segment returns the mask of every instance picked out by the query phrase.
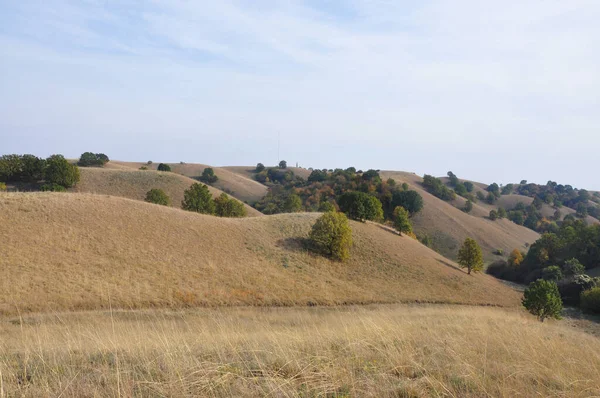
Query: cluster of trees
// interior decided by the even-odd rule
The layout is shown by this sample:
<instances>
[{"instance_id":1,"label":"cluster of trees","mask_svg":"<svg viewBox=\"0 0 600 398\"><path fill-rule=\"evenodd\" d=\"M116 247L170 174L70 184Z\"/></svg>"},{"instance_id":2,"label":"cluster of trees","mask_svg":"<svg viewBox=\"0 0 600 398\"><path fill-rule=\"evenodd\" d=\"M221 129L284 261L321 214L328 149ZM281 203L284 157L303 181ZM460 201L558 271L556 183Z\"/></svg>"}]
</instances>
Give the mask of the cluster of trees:
<instances>
[{"instance_id":1,"label":"cluster of trees","mask_svg":"<svg viewBox=\"0 0 600 398\"><path fill-rule=\"evenodd\" d=\"M70 163L61 155L53 155L45 159L28 154L24 155L11 154L0 157L0 181L4 183L21 183L34 184L38 185L40 189L48 191L63 191L74 186L80 180L80 175L78 167Z\"/></svg>"},{"instance_id":2,"label":"cluster of trees","mask_svg":"<svg viewBox=\"0 0 600 398\"><path fill-rule=\"evenodd\" d=\"M79 160L78 165L82 167L101 167L110 161L109 160L108 156L102 153L95 154L91 152L86 152L81 155Z\"/></svg>"},{"instance_id":3,"label":"cluster of trees","mask_svg":"<svg viewBox=\"0 0 600 398\"><path fill-rule=\"evenodd\" d=\"M434 177L430 175L425 175L423 179L423 185L428 192L442 200L447 201L455 200L456 194L454 191L449 189L439 178ZM458 179L452 173L451 185L453 180L456 185L458 180Z\"/></svg>"},{"instance_id":4,"label":"cluster of trees","mask_svg":"<svg viewBox=\"0 0 600 398\"><path fill-rule=\"evenodd\" d=\"M389 220L394 220L394 211L399 205L408 211L411 217L423 209L423 199L416 191L410 190L407 184L398 185L393 179L383 180L377 170L359 171L352 167L346 169L326 170L313 170L306 180L297 176L291 171L285 171L280 169L256 167L268 180L269 191L263 199L255 204L256 208L266 214L303 211L326 211L332 208L346 213L350 218L361 221L370 220L378 221Z\"/></svg>"},{"instance_id":5,"label":"cluster of trees","mask_svg":"<svg viewBox=\"0 0 600 398\"><path fill-rule=\"evenodd\" d=\"M230 198L227 194L223 193L218 197L214 199L207 186L203 184L196 183L184 192L184 199L182 202L182 209L195 212L223 217L243 217L247 214L244 204L237 200Z\"/></svg>"},{"instance_id":6,"label":"cluster of trees","mask_svg":"<svg viewBox=\"0 0 600 398\"><path fill-rule=\"evenodd\" d=\"M556 232L544 233L539 240L532 244L527 254L521 253L515 249L507 261L498 261L488 267L488 273L500 278L527 284L532 283L540 279L555 283L563 302L573 305L580 305L583 292L600 286L600 279L592 278L585 274L585 270L600 266L600 225L587 226L582 220L568 220L563 222ZM587 297L594 294L586 293ZM595 310L600 312L600 306Z\"/></svg>"}]
</instances>

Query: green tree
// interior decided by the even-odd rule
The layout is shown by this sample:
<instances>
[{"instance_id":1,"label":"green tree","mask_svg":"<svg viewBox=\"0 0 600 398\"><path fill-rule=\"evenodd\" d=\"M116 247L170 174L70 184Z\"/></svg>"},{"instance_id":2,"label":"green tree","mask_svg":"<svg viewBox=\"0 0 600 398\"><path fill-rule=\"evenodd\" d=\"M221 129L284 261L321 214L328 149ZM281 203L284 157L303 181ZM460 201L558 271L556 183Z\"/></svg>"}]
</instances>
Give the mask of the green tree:
<instances>
[{"instance_id":1,"label":"green tree","mask_svg":"<svg viewBox=\"0 0 600 398\"><path fill-rule=\"evenodd\" d=\"M309 235L309 239L313 247L318 251L340 261L346 261L350 256L350 249L352 245L352 231L349 225L347 217L343 213L331 212L327 212L318 218L313 226Z\"/></svg>"},{"instance_id":2,"label":"green tree","mask_svg":"<svg viewBox=\"0 0 600 398\"><path fill-rule=\"evenodd\" d=\"M564 262L563 269L564 273L566 276L570 276L581 275L585 273L585 269L584 265L579 262L577 258L573 258Z\"/></svg>"},{"instance_id":3,"label":"green tree","mask_svg":"<svg viewBox=\"0 0 600 398\"><path fill-rule=\"evenodd\" d=\"M45 160L37 157L33 155L26 154L21 157L21 170L19 180L27 182L37 182L43 180L45 176Z\"/></svg>"},{"instance_id":4,"label":"green tree","mask_svg":"<svg viewBox=\"0 0 600 398\"><path fill-rule=\"evenodd\" d=\"M105 165L109 160L108 156L104 154L100 153L96 154L91 152L86 152L81 155L79 160L78 165L82 167L97 167Z\"/></svg>"},{"instance_id":5,"label":"green tree","mask_svg":"<svg viewBox=\"0 0 600 398\"><path fill-rule=\"evenodd\" d=\"M22 170L22 156L15 154L9 155L3 155L0 159L0 181L8 182L13 181L17 181L20 179Z\"/></svg>"},{"instance_id":6,"label":"green tree","mask_svg":"<svg viewBox=\"0 0 600 398\"><path fill-rule=\"evenodd\" d=\"M394 226L399 233L401 237L403 233L412 233L412 227L411 223L409 219L409 212L401 206L397 206L394 211L393 216L394 214Z\"/></svg>"},{"instance_id":7,"label":"green tree","mask_svg":"<svg viewBox=\"0 0 600 398\"><path fill-rule=\"evenodd\" d=\"M334 204L328 201L320 203L318 211L321 212L337 211L334 205Z\"/></svg>"},{"instance_id":8,"label":"green tree","mask_svg":"<svg viewBox=\"0 0 600 398\"><path fill-rule=\"evenodd\" d=\"M448 171L447 176L448 174L449 182L450 186L455 187L459 183L459 179L458 178L452 171Z\"/></svg>"},{"instance_id":9,"label":"green tree","mask_svg":"<svg viewBox=\"0 0 600 398\"><path fill-rule=\"evenodd\" d=\"M402 186L402 190L404 191L408 191L409 189L409 185L407 183L403 183Z\"/></svg>"},{"instance_id":10,"label":"green tree","mask_svg":"<svg viewBox=\"0 0 600 398\"><path fill-rule=\"evenodd\" d=\"M596 313L600 313L600 287L594 287L592 288L581 292L580 299L580 303L582 308L588 311Z\"/></svg>"},{"instance_id":11,"label":"green tree","mask_svg":"<svg viewBox=\"0 0 600 398\"><path fill-rule=\"evenodd\" d=\"M498 214L496 210L491 210L489 213L489 219L493 221L494 221L498 218Z\"/></svg>"},{"instance_id":12,"label":"green tree","mask_svg":"<svg viewBox=\"0 0 600 398\"><path fill-rule=\"evenodd\" d=\"M470 193L471 192L474 190L474 185L473 183L468 181L464 181L463 184L468 192Z\"/></svg>"},{"instance_id":13,"label":"green tree","mask_svg":"<svg viewBox=\"0 0 600 398\"><path fill-rule=\"evenodd\" d=\"M202 174L200 178L201 181L207 183L216 183L214 182L218 181L218 177L215 174L213 168L208 167L204 169Z\"/></svg>"},{"instance_id":14,"label":"green tree","mask_svg":"<svg viewBox=\"0 0 600 398\"><path fill-rule=\"evenodd\" d=\"M473 207L473 202L471 200L467 200L463 209L464 212L469 213L472 211Z\"/></svg>"},{"instance_id":15,"label":"green tree","mask_svg":"<svg viewBox=\"0 0 600 398\"><path fill-rule=\"evenodd\" d=\"M480 247L474 239L467 237L459 251L458 256L458 262L462 268L468 268L468 274L471 274L471 271L478 272L483 270L483 258L482 251Z\"/></svg>"},{"instance_id":16,"label":"green tree","mask_svg":"<svg viewBox=\"0 0 600 398\"><path fill-rule=\"evenodd\" d=\"M215 214L215 204L212 198L212 195L206 185L197 183L193 183L184 193L184 199L182 202L182 209L205 214Z\"/></svg>"},{"instance_id":17,"label":"green tree","mask_svg":"<svg viewBox=\"0 0 600 398\"><path fill-rule=\"evenodd\" d=\"M353 191L342 194L339 198L338 203L341 211L347 214L352 219L360 221L371 220L378 220L383 218L383 211L381 202L375 197L363 192Z\"/></svg>"},{"instance_id":18,"label":"green tree","mask_svg":"<svg viewBox=\"0 0 600 398\"><path fill-rule=\"evenodd\" d=\"M243 217L247 214L246 209L243 203L230 197L227 194L223 193L214 200L215 204L215 215L222 217Z\"/></svg>"},{"instance_id":19,"label":"green tree","mask_svg":"<svg viewBox=\"0 0 600 398\"><path fill-rule=\"evenodd\" d=\"M302 209L302 201L300 197L296 194L292 193L286 197L283 208L284 212L291 213L300 212Z\"/></svg>"},{"instance_id":20,"label":"green tree","mask_svg":"<svg viewBox=\"0 0 600 398\"><path fill-rule=\"evenodd\" d=\"M499 207L497 211L498 218L502 219L507 217L507 213L505 209L503 207Z\"/></svg>"},{"instance_id":21,"label":"green tree","mask_svg":"<svg viewBox=\"0 0 600 398\"><path fill-rule=\"evenodd\" d=\"M561 270L560 267L556 266L547 266L549 267L545 267L542 271L542 275L543 279L557 282L563 278L563 275Z\"/></svg>"},{"instance_id":22,"label":"green tree","mask_svg":"<svg viewBox=\"0 0 600 398\"><path fill-rule=\"evenodd\" d=\"M170 199L168 195L161 189L158 189L154 188L147 192L145 199L146 202L152 203L160 205L169 206L170 204Z\"/></svg>"},{"instance_id":23,"label":"green tree","mask_svg":"<svg viewBox=\"0 0 600 398\"><path fill-rule=\"evenodd\" d=\"M171 171L171 167L168 164L160 163L158 166L157 170L160 171L169 172Z\"/></svg>"},{"instance_id":24,"label":"green tree","mask_svg":"<svg viewBox=\"0 0 600 398\"><path fill-rule=\"evenodd\" d=\"M561 297L557 286L555 282L541 279L539 279L532 283L525 289L522 304L530 313L537 316L542 323L547 318L552 318L561 319L562 305Z\"/></svg>"},{"instance_id":25,"label":"green tree","mask_svg":"<svg viewBox=\"0 0 600 398\"><path fill-rule=\"evenodd\" d=\"M265 168L264 164L260 163L259 162L256 166L255 171L257 173L259 173L266 169Z\"/></svg>"},{"instance_id":26,"label":"green tree","mask_svg":"<svg viewBox=\"0 0 600 398\"><path fill-rule=\"evenodd\" d=\"M80 179L80 173L78 167L69 163L62 155L51 155L46 161L45 179L47 183L61 185L66 188L73 187Z\"/></svg>"},{"instance_id":27,"label":"green tree","mask_svg":"<svg viewBox=\"0 0 600 398\"><path fill-rule=\"evenodd\" d=\"M391 205L394 210L398 205L404 208L410 213L411 217L421 211L424 205L423 199L421 195L417 192L413 190L404 190L400 191L394 191L392 195Z\"/></svg>"},{"instance_id":28,"label":"green tree","mask_svg":"<svg viewBox=\"0 0 600 398\"><path fill-rule=\"evenodd\" d=\"M286 169L287 167L287 162L284 160L283 160L279 162L279 168L282 169Z\"/></svg>"}]
</instances>

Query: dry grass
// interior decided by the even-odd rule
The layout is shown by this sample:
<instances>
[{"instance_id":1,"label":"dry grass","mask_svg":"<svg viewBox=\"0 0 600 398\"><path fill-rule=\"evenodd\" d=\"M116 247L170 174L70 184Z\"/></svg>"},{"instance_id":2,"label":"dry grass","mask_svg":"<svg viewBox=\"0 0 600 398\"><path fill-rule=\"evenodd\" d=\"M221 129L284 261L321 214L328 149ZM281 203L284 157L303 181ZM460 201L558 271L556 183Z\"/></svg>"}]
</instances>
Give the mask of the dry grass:
<instances>
[{"instance_id":1,"label":"dry grass","mask_svg":"<svg viewBox=\"0 0 600 398\"><path fill-rule=\"evenodd\" d=\"M353 258L343 265L306 251L301 243L319 214L315 213L280 215L241 219L224 219L121 198L87 194L35 193L0 193L0 313L108 308L110 299L114 307L131 308L235 305L293 305L361 303L428 302L512 306L519 305L519 294L488 275L469 276L455 264L409 237L401 237L373 224L351 223L354 234Z\"/></svg>"},{"instance_id":2,"label":"dry grass","mask_svg":"<svg viewBox=\"0 0 600 398\"><path fill-rule=\"evenodd\" d=\"M248 177L231 171L225 168L213 167L216 176L219 180L211 185L218 189L229 193L241 201L252 204L263 198L267 192L267 187L254 180L252 176ZM188 163L169 163L172 172L193 178L197 178L201 176L205 168L210 166L202 164ZM151 165L140 163L131 162L111 161L108 166L110 167L129 168L139 169L139 167L144 166L156 170L159 163L154 163Z\"/></svg>"},{"instance_id":3,"label":"dry grass","mask_svg":"<svg viewBox=\"0 0 600 398\"><path fill-rule=\"evenodd\" d=\"M42 397L193 396L211 397L250 396L286 397L419 397L423 396L472 397L587 397L600 395L600 340L556 322L540 323L520 311L456 306L393 306L297 309L256 309L246 308L213 310L58 314L0 320L0 387L2 396Z\"/></svg>"},{"instance_id":4,"label":"dry grass","mask_svg":"<svg viewBox=\"0 0 600 398\"><path fill-rule=\"evenodd\" d=\"M143 200L150 189L157 188L164 190L171 199L171 206L179 208L184 197L184 191L197 181L185 176L170 172L160 172L152 170L145 171L127 167L111 162L109 168L81 168L81 180L74 189L77 192L90 193L123 197L138 200ZM248 216L253 217L262 215L259 211L245 204ZM221 194L221 190L208 186L214 198Z\"/></svg>"},{"instance_id":5,"label":"dry grass","mask_svg":"<svg viewBox=\"0 0 600 398\"><path fill-rule=\"evenodd\" d=\"M423 189L421 183L423 179L416 174L391 171L382 171L381 174L384 179L393 178L399 183L407 182L412 190L413 189L422 195L424 202L424 209L412 219L416 234L428 234L433 240L434 248L444 255L449 258L456 258L457 253L460 246L466 237L470 237L476 240L482 247L486 260L492 261L498 258L492 254L497 249L501 249L506 253L510 253L514 248L525 249L525 243L534 243L540 235L529 229L506 220L491 221L484 217L489 215L489 210L481 207L479 203L475 204L472 214L467 214L457 208L464 206L464 198L458 198L454 204L447 203L435 197Z\"/></svg>"}]
</instances>

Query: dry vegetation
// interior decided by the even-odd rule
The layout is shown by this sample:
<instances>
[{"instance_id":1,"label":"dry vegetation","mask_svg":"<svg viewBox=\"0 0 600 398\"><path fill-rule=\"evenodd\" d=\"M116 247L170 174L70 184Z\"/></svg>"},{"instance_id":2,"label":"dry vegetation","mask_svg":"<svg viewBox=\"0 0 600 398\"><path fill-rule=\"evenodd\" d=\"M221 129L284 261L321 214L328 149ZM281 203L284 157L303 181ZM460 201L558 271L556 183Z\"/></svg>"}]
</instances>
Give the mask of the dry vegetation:
<instances>
[{"instance_id":1,"label":"dry vegetation","mask_svg":"<svg viewBox=\"0 0 600 398\"><path fill-rule=\"evenodd\" d=\"M301 243L319 214L291 214L241 219L222 219L127 199L87 194L35 193L0 193L0 268L1 272L0 313L108 308L110 299L113 306L123 308L240 305L329 305L349 303L434 302L515 306L519 304L519 294L488 275L468 276L453 263L409 237L400 237L377 225L352 222L354 241L351 260L344 265L307 252Z\"/></svg>"},{"instance_id":2,"label":"dry vegetation","mask_svg":"<svg viewBox=\"0 0 600 398\"><path fill-rule=\"evenodd\" d=\"M152 170L138 170L110 162L111 168L80 168L81 180L73 190L77 192L98 194L115 196L138 200L143 200L150 189L159 188L166 192L171 199L171 206L180 208L184 195L184 191L197 181L185 176L170 172L160 172ZM249 217L262 216L260 212L250 206L245 205ZM216 197L222 193L220 190L209 186L212 196Z\"/></svg>"},{"instance_id":3,"label":"dry vegetation","mask_svg":"<svg viewBox=\"0 0 600 398\"><path fill-rule=\"evenodd\" d=\"M413 305L287 309L264 309L248 308L182 311L122 312L58 314L5 318L0 321L0 353L1 395L30 397L203 396L209 397L250 396L294 397L409 397L432 396L467 397L584 397L600 395L600 340L555 322L540 323L520 311L477 307Z\"/></svg>"},{"instance_id":4,"label":"dry vegetation","mask_svg":"<svg viewBox=\"0 0 600 398\"><path fill-rule=\"evenodd\" d=\"M188 163L168 163L173 173L179 174L193 178L199 178L206 167L212 167L219 180L211 185L218 189L226 192L244 202L252 204L261 199L267 194L267 187L254 180L252 176L245 176L241 174L235 173L225 168L214 167L202 164ZM138 163L115 161L110 161L109 166L138 169L143 166L153 170L157 168L159 163L154 163L150 165L142 163Z\"/></svg>"},{"instance_id":5,"label":"dry vegetation","mask_svg":"<svg viewBox=\"0 0 600 398\"><path fill-rule=\"evenodd\" d=\"M497 249L501 249L506 253L510 253L514 248L525 249L525 243L533 243L539 238L539 234L529 229L507 220L491 221L483 217L489 215L489 209L480 206L480 203L474 204L474 208L471 214L467 214L457 208L464 206L464 198L458 198L454 205L440 200L424 190L421 184L423 178L411 173L388 171L382 171L381 174L384 179L393 178L400 184L406 182L412 188L422 195L424 202L424 209L412 219L414 229L417 234L428 234L432 239L435 248L448 258L456 258L458 249L466 237L470 237L476 240L481 246L486 260L492 261L496 258L492 253Z\"/></svg>"}]
</instances>

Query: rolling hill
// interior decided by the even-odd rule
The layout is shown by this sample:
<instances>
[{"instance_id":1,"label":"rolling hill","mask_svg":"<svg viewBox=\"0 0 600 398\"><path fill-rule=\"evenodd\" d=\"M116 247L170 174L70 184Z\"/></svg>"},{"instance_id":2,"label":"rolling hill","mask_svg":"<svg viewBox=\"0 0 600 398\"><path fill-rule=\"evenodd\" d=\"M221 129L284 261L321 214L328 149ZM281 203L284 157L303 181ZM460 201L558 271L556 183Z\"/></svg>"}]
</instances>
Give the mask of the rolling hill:
<instances>
[{"instance_id":1,"label":"rolling hill","mask_svg":"<svg viewBox=\"0 0 600 398\"><path fill-rule=\"evenodd\" d=\"M235 305L292 305L411 302L434 302L510 306L519 305L519 294L488 275L469 276L455 264L409 237L400 237L377 225L352 222L354 241L351 261L341 264L310 253L301 244L319 213L289 214L240 219L224 219L112 196L63 193L6 193L0 195L0 266L4 288L0 292L0 313L93 309L113 307L128 308Z\"/></svg>"},{"instance_id":2,"label":"rolling hill","mask_svg":"<svg viewBox=\"0 0 600 398\"><path fill-rule=\"evenodd\" d=\"M184 191L197 181L179 174L170 172L160 172L152 170L138 170L110 162L108 168L80 168L81 180L72 191L76 192L108 195L140 200L144 200L146 194L150 189L157 188L164 190L171 199L171 205L179 208L184 197ZM245 205L249 217L262 216L260 212L250 206ZM209 185L210 190L214 198L223 192Z\"/></svg>"},{"instance_id":3,"label":"rolling hill","mask_svg":"<svg viewBox=\"0 0 600 398\"><path fill-rule=\"evenodd\" d=\"M267 187L251 178L231 171L226 168L215 167L203 164L191 163L166 163L170 166L173 173L180 174L197 180L202 174L205 168L212 167L219 180L211 184L213 187L225 192L238 199L248 204L252 204L261 199L267 194ZM133 162L111 161L106 167L137 170L141 167L146 167L150 170L156 170L159 163L155 163L149 164L145 163Z\"/></svg>"},{"instance_id":4,"label":"rolling hill","mask_svg":"<svg viewBox=\"0 0 600 398\"><path fill-rule=\"evenodd\" d=\"M474 204L473 210L469 215L458 209L464 205L463 198L457 197L454 204L442 201L425 190L421 185L422 177L412 173L392 171L381 171L382 179L393 178L396 182L409 184L410 188L422 195L424 202L424 209L412 218L413 228L418 235L427 234L432 240L432 247L447 257L455 260L459 247L467 236L476 240L481 246L487 261L492 261L497 258L493 253L496 249L502 249L507 254L515 248L525 250L525 243L531 244L539 238L539 234L531 230L506 220L491 221L485 218L490 211L479 203Z\"/></svg>"}]
</instances>

